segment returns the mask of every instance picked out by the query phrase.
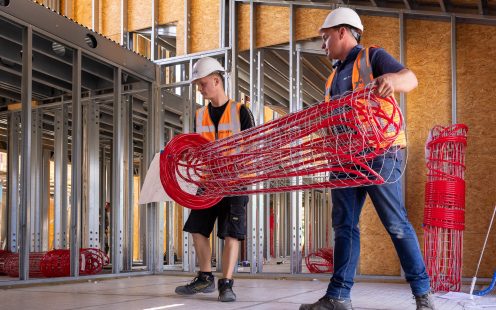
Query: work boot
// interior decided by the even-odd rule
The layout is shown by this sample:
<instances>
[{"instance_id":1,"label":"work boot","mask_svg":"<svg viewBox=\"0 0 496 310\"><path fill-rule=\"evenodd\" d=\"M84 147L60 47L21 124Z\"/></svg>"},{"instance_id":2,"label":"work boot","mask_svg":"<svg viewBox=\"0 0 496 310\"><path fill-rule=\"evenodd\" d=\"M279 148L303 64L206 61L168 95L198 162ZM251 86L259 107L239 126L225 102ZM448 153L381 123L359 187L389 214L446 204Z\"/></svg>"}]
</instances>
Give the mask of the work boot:
<instances>
[{"instance_id":1,"label":"work boot","mask_svg":"<svg viewBox=\"0 0 496 310\"><path fill-rule=\"evenodd\" d=\"M424 294L426 295L419 296L415 296L416 304L416 310L435 310L434 302L431 294Z\"/></svg>"},{"instance_id":2,"label":"work boot","mask_svg":"<svg viewBox=\"0 0 496 310\"><path fill-rule=\"evenodd\" d=\"M218 281L218 285L219 295L218 300L222 302L232 302L236 300L236 296L232 289L233 283L234 281L231 279L219 279Z\"/></svg>"},{"instance_id":3,"label":"work boot","mask_svg":"<svg viewBox=\"0 0 496 310\"><path fill-rule=\"evenodd\" d=\"M321 298L316 303L310 304L302 304L299 309L300 310L353 310L352 305L350 300L338 299L330 298L325 296Z\"/></svg>"},{"instance_id":4,"label":"work boot","mask_svg":"<svg viewBox=\"0 0 496 310\"><path fill-rule=\"evenodd\" d=\"M198 293L210 293L215 291L215 285L214 276L205 274L201 272L198 272L198 275L194 278L192 282L186 285L176 287L175 293L181 295L192 295Z\"/></svg>"}]
</instances>

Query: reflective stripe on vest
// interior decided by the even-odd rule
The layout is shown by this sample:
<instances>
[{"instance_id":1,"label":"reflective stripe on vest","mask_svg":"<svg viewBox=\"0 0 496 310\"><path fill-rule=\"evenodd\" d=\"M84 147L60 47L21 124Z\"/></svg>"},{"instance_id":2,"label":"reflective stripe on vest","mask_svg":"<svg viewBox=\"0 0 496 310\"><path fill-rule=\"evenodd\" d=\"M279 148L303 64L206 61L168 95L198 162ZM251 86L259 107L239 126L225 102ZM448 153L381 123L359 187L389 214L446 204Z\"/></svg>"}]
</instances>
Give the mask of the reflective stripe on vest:
<instances>
[{"instance_id":1,"label":"reflective stripe on vest","mask_svg":"<svg viewBox=\"0 0 496 310\"><path fill-rule=\"evenodd\" d=\"M352 89L354 90L358 88L364 87L370 83L374 80L372 68L370 62L370 48L377 48L377 46L373 46L366 48L362 49L358 54L355 60L353 65L352 76ZM332 83L335 76L336 69L330 75L326 83L325 96L325 101L328 102L331 100ZM393 145L394 146L406 147L406 138L404 130L401 130L394 142ZM381 102L381 106L388 116L392 113L389 103L384 106ZM395 131L394 125L387 129L391 132ZM394 122L399 121L399 116L395 116Z\"/></svg>"},{"instance_id":2,"label":"reflective stripe on vest","mask_svg":"<svg viewBox=\"0 0 496 310\"><path fill-rule=\"evenodd\" d=\"M241 103L235 103L234 101L230 100L227 104L226 108L219 121L216 133L215 126L212 121L208 112L208 106L203 107L197 110L196 115L196 132L200 134L206 138L211 141L228 137L241 131L240 114Z\"/></svg>"}]
</instances>

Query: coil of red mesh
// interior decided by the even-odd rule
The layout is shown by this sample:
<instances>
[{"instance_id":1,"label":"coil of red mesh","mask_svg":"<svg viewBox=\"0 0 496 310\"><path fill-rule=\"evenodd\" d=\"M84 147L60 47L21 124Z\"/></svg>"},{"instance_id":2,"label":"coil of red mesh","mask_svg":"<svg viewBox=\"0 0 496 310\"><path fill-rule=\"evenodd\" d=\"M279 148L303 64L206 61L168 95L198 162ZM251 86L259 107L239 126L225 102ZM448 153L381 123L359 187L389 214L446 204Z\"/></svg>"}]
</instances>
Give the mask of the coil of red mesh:
<instances>
[{"instance_id":1,"label":"coil of red mesh","mask_svg":"<svg viewBox=\"0 0 496 310\"><path fill-rule=\"evenodd\" d=\"M372 169L372 159L387 152L402 130L403 126L403 117L394 98L378 98L369 88L354 91L348 95L330 102L324 102L304 110L289 114L271 122L241 132L227 138L211 142L198 134L177 135L165 146L160 158L160 178L166 193L180 205L194 209L200 209L212 206L225 196L233 196L246 194L282 192L315 188L329 188L379 184L395 180L386 180L380 176L377 169ZM295 182L292 178L305 178L305 182ZM264 185L255 188L258 183Z\"/></svg>"}]
</instances>

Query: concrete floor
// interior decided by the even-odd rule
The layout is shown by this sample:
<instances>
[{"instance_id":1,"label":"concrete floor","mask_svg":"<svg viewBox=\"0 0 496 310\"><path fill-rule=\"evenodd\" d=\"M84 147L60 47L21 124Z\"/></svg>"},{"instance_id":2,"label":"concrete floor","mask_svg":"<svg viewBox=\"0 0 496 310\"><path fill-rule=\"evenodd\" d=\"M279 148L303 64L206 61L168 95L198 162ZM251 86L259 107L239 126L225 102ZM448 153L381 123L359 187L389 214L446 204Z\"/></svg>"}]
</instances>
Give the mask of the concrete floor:
<instances>
[{"instance_id":1,"label":"concrete floor","mask_svg":"<svg viewBox=\"0 0 496 310\"><path fill-rule=\"evenodd\" d=\"M192 278L184 275L168 275L142 276L74 283L40 285L20 288L0 289L0 309L52 310L65 309L98 309L105 310L146 309L150 310L169 309L202 309L253 309L257 310L268 309L297 309L301 303L312 303L322 296L327 286L326 280L291 280L255 279L243 277L235 280L234 290L238 298L235 303L222 303L217 301L217 292L209 294L201 294L185 298L175 295L174 290L176 286L188 283ZM352 299L354 308L358 310L363 309L379 309L402 310L415 309L414 301L410 295L409 286L405 284L358 282L354 287ZM435 298L436 305L438 310L460 309L496 309L496 295L492 294L478 299L471 303ZM462 291L468 290L465 286Z\"/></svg>"}]
</instances>

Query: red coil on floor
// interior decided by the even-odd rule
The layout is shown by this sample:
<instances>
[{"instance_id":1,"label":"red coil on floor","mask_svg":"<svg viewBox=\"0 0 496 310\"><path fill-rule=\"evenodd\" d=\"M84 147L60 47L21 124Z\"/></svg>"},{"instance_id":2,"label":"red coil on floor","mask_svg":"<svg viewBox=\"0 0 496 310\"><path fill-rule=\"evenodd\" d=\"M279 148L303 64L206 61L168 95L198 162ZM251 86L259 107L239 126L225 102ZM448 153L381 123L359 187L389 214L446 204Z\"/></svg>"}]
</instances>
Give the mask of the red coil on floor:
<instances>
[{"instance_id":1,"label":"red coil on floor","mask_svg":"<svg viewBox=\"0 0 496 310\"><path fill-rule=\"evenodd\" d=\"M333 255L333 248L322 248L310 254L305 257L305 262L309 272L314 273L333 273L333 262L334 264Z\"/></svg>"},{"instance_id":2,"label":"red coil on floor","mask_svg":"<svg viewBox=\"0 0 496 310\"><path fill-rule=\"evenodd\" d=\"M339 99L318 104L301 111L291 113L271 122L241 132L227 138L210 142L199 134L188 134L175 136L165 147L160 158L160 173L161 181L166 193L180 205L193 209L207 208L215 204L223 197L249 194L282 192L315 188L330 188L380 184L397 181L385 179L379 175L380 168L372 169L372 159L387 152L402 130L403 120L400 110L394 98L380 98L374 95L372 89L368 88L355 91ZM263 185L256 188L252 185Z\"/></svg>"},{"instance_id":3,"label":"red coil on floor","mask_svg":"<svg viewBox=\"0 0 496 310\"><path fill-rule=\"evenodd\" d=\"M461 286L461 275L463 244L463 231L465 227L465 183L464 179L466 139L468 129L466 125L458 124L448 127L438 126L432 129L426 148L428 174L425 192L424 227L424 253L427 270L431 279L431 290L436 291L459 291Z\"/></svg>"},{"instance_id":4,"label":"red coil on floor","mask_svg":"<svg viewBox=\"0 0 496 310\"><path fill-rule=\"evenodd\" d=\"M59 277L70 276L70 249L57 249L46 252L34 253L29 253L29 277ZM80 268L79 275L90 275L99 273L109 262L109 258L102 250L94 248L85 248L80 249L79 264ZM19 277L19 253L0 253L0 273L5 273L12 277Z\"/></svg>"}]
</instances>

